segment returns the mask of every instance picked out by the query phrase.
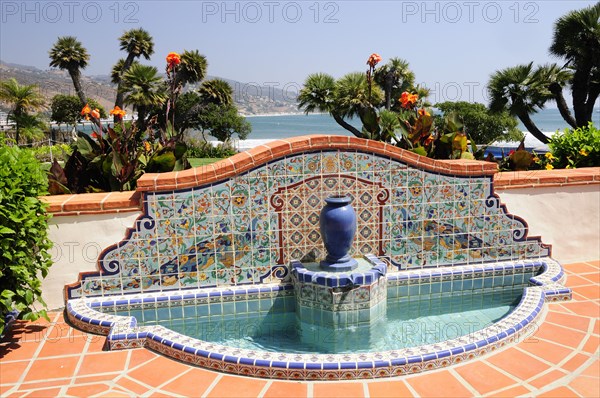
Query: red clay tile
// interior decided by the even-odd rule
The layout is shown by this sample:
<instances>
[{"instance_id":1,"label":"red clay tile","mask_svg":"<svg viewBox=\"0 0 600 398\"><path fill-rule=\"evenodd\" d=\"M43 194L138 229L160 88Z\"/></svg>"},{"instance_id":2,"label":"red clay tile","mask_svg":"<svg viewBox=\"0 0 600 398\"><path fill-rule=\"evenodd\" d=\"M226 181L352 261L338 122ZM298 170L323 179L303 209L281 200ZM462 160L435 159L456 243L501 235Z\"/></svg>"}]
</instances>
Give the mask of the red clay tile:
<instances>
[{"instance_id":1,"label":"red clay tile","mask_svg":"<svg viewBox=\"0 0 600 398\"><path fill-rule=\"evenodd\" d=\"M549 311L546 317L545 321L570 328L579 330L583 332L587 332L591 319L586 318L575 315L566 314L552 311Z\"/></svg>"},{"instance_id":2,"label":"red clay tile","mask_svg":"<svg viewBox=\"0 0 600 398\"><path fill-rule=\"evenodd\" d=\"M118 386L124 389L132 392L139 396L149 391L149 388L127 377L122 377L115 381Z\"/></svg>"},{"instance_id":3,"label":"red clay tile","mask_svg":"<svg viewBox=\"0 0 600 398\"><path fill-rule=\"evenodd\" d=\"M580 294L588 299L592 300L600 298L600 287L596 284L588 286L583 286L575 287L574 290L576 293ZM586 278L581 278L584 279Z\"/></svg>"},{"instance_id":4,"label":"red clay tile","mask_svg":"<svg viewBox=\"0 0 600 398\"><path fill-rule=\"evenodd\" d=\"M595 360L588 368L584 370L581 374L585 376L598 377L600 377L600 362L599 360Z\"/></svg>"},{"instance_id":5,"label":"red clay tile","mask_svg":"<svg viewBox=\"0 0 600 398\"><path fill-rule=\"evenodd\" d=\"M40 353L39 352L39 357L61 356L70 355L77 355L81 354L86 343L86 339L81 337L74 337L72 338L67 338L56 340L50 340L46 341Z\"/></svg>"},{"instance_id":6,"label":"red clay tile","mask_svg":"<svg viewBox=\"0 0 600 398\"><path fill-rule=\"evenodd\" d=\"M298 398L307 396L307 383L297 382L273 381L264 395L265 398L286 397L291 397Z\"/></svg>"},{"instance_id":7,"label":"red clay tile","mask_svg":"<svg viewBox=\"0 0 600 398\"><path fill-rule=\"evenodd\" d=\"M565 363L561 368L570 372L573 372L580 368L589 358L588 356L580 354L576 354L575 356Z\"/></svg>"},{"instance_id":8,"label":"red clay tile","mask_svg":"<svg viewBox=\"0 0 600 398\"><path fill-rule=\"evenodd\" d=\"M596 377L579 376L569 384L570 389L571 388L584 397L596 397L600 396L600 378Z\"/></svg>"},{"instance_id":9,"label":"red clay tile","mask_svg":"<svg viewBox=\"0 0 600 398\"><path fill-rule=\"evenodd\" d=\"M44 380L55 378L64 378L73 376L80 357L76 356L74 357L68 357L48 359L37 359L27 373L25 381Z\"/></svg>"},{"instance_id":10,"label":"red clay tile","mask_svg":"<svg viewBox=\"0 0 600 398\"><path fill-rule=\"evenodd\" d=\"M364 395L363 383L359 382L339 382L317 382L313 384L313 397L363 397Z\"/></svg>"},{"instance_id":11,"label":"red clay tile","mask_svg":"<svg viewBox=\"0 0 600 398\"><path fill-rule=\"evenodd\" d=\"M190 371L183 374L168 384L160 388L162 391L175 394L179 396L185 396L196 397L203 396L204 393L218 375L217 373L202 369L192 368ZM188 381L193 380L193 383Z\"/></svg>"},{"instance_id":12,"label":"red clay tile","mask_svg":"<svg viewBox=\"0 0 600 398\"><path fill-rule=\"evenodd\" d=\"M559 387L544 393L537 395L537 397L542 398L563 398L578 397L580 396L570 389L566 387Z\"/></svg>"},{"instance_id":13,"label":"red clay tile","mask_svg":"<svg viewBox=\"0 0 600 398\"><path fill-rule=\"evenodd\" d=\"M128 376L133 379L152 386L158 386L176 377L189 369L189 366L161 356L157 356L156 358L146 363L132 371L128 372Z\"/></svg>"},{"instance_id":14,"label":"red clay tile","mask_svg":"<svg viewBox=\"0 0 600 398\"><path fill-rule=\"evenodd\" d=\"M424 374L416 377L408 378L406 381L421 397L465 397L473 395L468 389L447 370L442 371L432 372L427 372Z\"/></svg>"},{"instance_id":15,"label":"red clay tile","mask_svg":"<svg viewBox=\"0 0 600 398\"><path fill-rule=\"evenodd\" d=\"M589 263L571 263L573 264L568 264L563 266L566 272L581 275L579 274L596 273L598 272L598 268L593 265Z\"/></svg>"},{"instance_id":16,"label":"red clay tile","mask_svg":"<svg viewBox=\"0 0 600 398\"><path fill-rule=\"evenodd\" d=\"M528 379L548 369L549 366L529 355L517 350L514 348L509 348L493 355L486 359L487 361L501 369L515 376L524 380Z\"/></svg>"},{"instance_id":17,"label":"red clay tile","mask_svg":"<svg viewBox=\"0 0 600 398\"><path fill-rule=\"evenodd\" d=\"M29 361L9 362L0 361L0 384L10 384L18 382L18 381L29 364Z\"/></svg>"},{"instance_id":18,"label":"red clay tile","mask_svg":"<svg viewBox=\"0 0 600 398\"><path fill-rule=\"evenodd\" d=\"M99 394L107 391L111 389L107 384L101 383L96 383L94 384L89 384L81 386L75 386L67 388L66 394L69 395L79 397L88 397Z\"/></svg>"},{"instance_id":19,"label":"red clay tile","mask_svg":"<svg viewBox=\"0 0 600 398\"><path fill-rule=\"evenodd\" d=\"M511 398L521 396L530 396L531 394L530 390L523 386L518 386L493 394L489 395L486 397L495 398L495 397L502 398Z\"/></svg>"},{"instance_id":20,"label":"red clay tile","mask_svg":"<svg viewBox=\"0 0 600 398\"><path fill-rule=\"evenodd\" d=\"M590 281L580 276L571 274L567 276L567 280L565 285L568 287L573 287L571 288L582 286L590 285L591 283Z\"/></svg>"},{"instance_id":21,"label":"red clay tile","mask_svg":"<svg viewBox=\"0 0 600 398\"><path fill-rule=\"evenodd\" d=\"M391 379L387 380L368 382L369 395L372 397L392 398L399 397L413 397L413 395L407 387L405 381Z\"/></svg>"},{"instance_id":22,"label":"red clay tile","mask_svg":"<svg viewBox=\"0 0 600 398\"><path fill-rule=\"evenodd\" d=\"M89 354L85 355L77 376L101 373L117 372L124 370L126 361L128 355L128 351L113 351L97 354Z\"/></svg>"},{"instance_id":23,"label":"red clay tile","mask_svg":"<svg viewBox=\"0 0 600 398\"><path fill-rule=\"evenodd\" d=\"M206 396L209 397L230 397L234 398L257 397L264 387L267 381L262 379L256 379L224 375Z\"/></svg>"},{"instance_id":24,"label":"red clay tile","mask_svg":"<svg viewBox=\"0 0 600 398\"><path fill-rule=\"evenodd\" d=\"M542 323L539 328L535 333L533 337L543 339L561 344L567 346L575 348L579 345L585 334L581 332L556 325L548 323Z\"/></svg>"},{"instance_id":25,"label":"red clay tile","mask_svg":"<svg viewBox=\"0 0 600 398\"><path fill-rule=\"evenodd\" d=\"M517 382L490 366L482 362L472 362L455 368L456 372L472 386L476 390L483 395L497 390L515 385Z\"/></svg>"},{"instance_id":26,"label":"red clay tile","mask_svg":"<svg viewBox=\"0 0 600 398\"><path fill-rule=\"evenodd\" d=\"M566 372L559 370L554 370L550 372L540 376L527 383L536 388L540 389L565 377L567 374Z\"/></svg>"},{"instance_id":27,"label":"red clay tile","mask_svg":"<svg viewBox=\"0 0 600 398\"><path fill-rule=\"evenodd\" d=\"M558 363L567 357L572 353L572 349L565 347L543 340L538 339L536 340L527 340L517 346L521 349L534 356L552 363Z\"/></svg>"},{"instance_id":28,"label":"red clay tile","mask_svg":"<svg viewBox=\"0 0 600 398\"><path fill-rule=\"evenodd\" d=\"M31 359L39 347L39 343L33 342L24 343L22 342L10 342L6 343L0 344L0 358L2 362L20 360L24 360Z\"/></svg>"},{"instance_id":29,"label":"red clay tile","mask_svg":"<svg viewBox=\"0 0 600 398\"><path fill-rule=\"evenodd\" d=\"M129 369L133 369L139 365L150 361L158 357L159 355L145 348L139 348L137 349L131 349L131 355L129 365Z\"/></svg>"}]
</instances>

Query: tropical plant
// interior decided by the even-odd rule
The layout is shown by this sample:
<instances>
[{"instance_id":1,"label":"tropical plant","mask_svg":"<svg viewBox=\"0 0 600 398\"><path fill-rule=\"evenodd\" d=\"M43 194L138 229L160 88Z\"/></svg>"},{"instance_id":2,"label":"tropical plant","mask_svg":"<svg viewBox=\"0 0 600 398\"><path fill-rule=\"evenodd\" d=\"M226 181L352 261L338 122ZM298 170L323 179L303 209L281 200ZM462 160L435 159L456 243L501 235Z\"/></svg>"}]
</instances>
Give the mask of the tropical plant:
<instances>
[{"instance_id":1,"label":"tropical plant","mask_svg":"<svg viewBox=\"0 0 600 398\"><path fill-rule=\"evenodd\" d=\"M125 32L119 39L120 45L120 49L127 52L127 57L118 61L113 68L111 75L111 81L117 85L117 95L115 101L115 105L123 109L124 103L124 92L122 89L122 77L134 63L137 58L144 57L147 61L154 52L154 45L152 36L145 30L141 28L137 28Z\"/></svg>"},{"instance_id":2,"label":"tropical plant","mask_svg":"<svg viewBox=\"0 0 600 398\"><path fill-rule=\"evenodd\" d=\"M81 82L81 69L86 69L90 57L83 45L74 36L64 36L59 38L49 52L51 61L49 67L58 67L59 69L68 71L73 83L76 93L80 100L80 105L83 107L87 102Z\"/></svg>"},{"instance_id":3,"label":"tropical plant","mask_svg":"<svg viewBox=\"0 0 600 398\"><path fill-rule=\"evenodd\" d=\"M468 134L471 139L480 144L489 144L496 140L519 141L523 140L523 133L517 128L518 122L507 111L495 112L490 112L484 104L477 103L461 102L446 102L435 104L435 108L439 110L444 114L454 112L464 127L464 131ZM443 122L443 115L434 115L434 123L438 125Z\"/></svg>"},{"instance_id":4,"label":"tropical plant","mask_svg":"<svg viewBox=\"0 0 600 398\"><path fill-rule=\"evenodd\" d=\"M579 10L574 10L559 18L554 25L553 39L549 50L552 55L559 57L566 61L565 66L574 71L570 82L572 87L573 107L577 127L587 127L588 123L592 121L593 108L600 93L600 1L596 4Z\"/></svg>"},{"instance_id":5,"label":"tropical plant","mask_svg":"<svg viewBox=\"0 0 600 398\"><path fill-rule=\"evenodd\" d=\"M494 112L500 112L507 110L509 114L518 117L531 134L543 143L547 143L549 139L535 124L530 116L532 114L543 108L548 100L552 99L552 95L546 86L544 81L541 80L542 74L540 69L534 70L533 63L506 68L495 72L491 77L488 86L490 101L489 108Z\"/></svg>"},{"instance_id":6,"label":"tropical plant","mask_svg":"<svg viewBox=\"0 0 600 398\"><path fill-rule=\"evenodd\" d=\"M49 320L45 310L35 310L36 302L46 307L41 295L41 278L46 277L51 261L49 250L52 244L48 236L48 220L50 216L45 211L46 207L38 198L46 193L47 179L39 164L30 151L22 150L15 146L9 148L0 138L0 162L3 166L0 170L0 335L2 335L5 327L5 315L14 310L18 311L21 319L34 320L41 316Z\"/></svg>"},{"instance_id":7,"label":"tropical plant","mask_svg":"<svg viewBox=\"0 0 600 398\"><path fill-rule=\"evenodd\" d=\"M184 50L180 56L180 64L178 64L177 72L175 78L175 84L182 87L187 84L193 84L201 81L206 77L207 63L206 58L197 51L199 50Z\"/></svg>"},{"instance_id":8,"label":"tropical plant","mask_svg":"<svg viewBox=\"0 0 600 398\"><path fill-rule=\"evenodd\" d=\"M163 105L167 99L166 87L163 80L160 76L156 67L137 64L133 64L125 73L122 78L122 91L125 95L124 102L127 105L132 105L133 109L137 111L137 127L140 132L144 132L146 128L147 124L146 118L148 110L152 107Z\"/></svg>"},{"instance_id":9,"label":"tropical plant","mask_svg":"<svg viewBox=\"0 0 600 398\"><path fill-rule=\"evenodd\" d=\"M42 109L45 103L43 96L40 94L36 85L21 85L13 78L0 82L0 101L10 104L11 108L9 115L9 119L15 122L15 140L18 145L20 139L21 129L28 128L37 125L28 113L28 112Z\"/></svg>"},{"instance_id":10,"label":"tropical plant","mask_svg":"<svg viewBox=\"0 0 600 398\"><path fill-rule=\"evenodd\" d=\"M595 127L591 122L588 126L572 130L566 129L563 132L559 132L552 136L549 144L554 160L551 164L556 168L600 167L600 130Z\"/></svg>"},{"instance_id":11,"label":"tropical plant","mask_svg":"<svg viewBox=\"0 0 600 398\"><path fill-rule=\"evenodd\" d=\"M228 105L233 105L233 90L229 83L221 79L213 79L211 80L203 81L199 88L197 90L202 102L205 104Z\"/></svg>"},{"instance_id":12,"label":"tropical plant","mask_svg":"<svg viewBox=\"0 0 600 398\"><path fill-rule=\"evenodd\" d=\"M394 104L392 99L399 98L402 92L408 91L414 88L415 75L409 68L409 63L405 60L395 57L392 58L385 64L376 69L374 78L378 85L384 90L385 96L385 109L390 110Z\"/></svg>"}]
</instances>

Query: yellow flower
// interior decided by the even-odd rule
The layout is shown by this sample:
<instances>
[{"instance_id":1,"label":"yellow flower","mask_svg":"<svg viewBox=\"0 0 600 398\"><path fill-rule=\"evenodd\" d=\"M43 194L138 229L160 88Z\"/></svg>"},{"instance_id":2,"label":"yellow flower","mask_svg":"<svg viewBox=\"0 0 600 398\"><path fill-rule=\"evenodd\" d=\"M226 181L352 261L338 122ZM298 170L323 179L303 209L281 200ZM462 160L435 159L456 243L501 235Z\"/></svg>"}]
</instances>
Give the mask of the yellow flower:
<instances>
[{"instance_id":1,"label":"yellow flower","mask_svg":"<svg viewBox=\"0 0 600 398\"><path fill-rule=\"evenodd\" d=\"M588 153L585 149L582 148L579 152L581 155L585 157L589 155L589 151Z\"/></svg>"},{"instance_id":2,"label":"yellow flower","mask_svg":"<svg viewBox=\"0 0 600 398\"><path fill-rule=\"evenodd\" d=\"M550 164L548 164L545 166L546 170L551 170L555 168Z\"/></svg>"},{"instance_id":3,"label":"yellow flower","mask_svg":"<svg viewBox=\"0 0 600 398\"><path fill-rule=\"evenodd\" d=\"M547 153L546 152L544 156L547 157L545 158L551 161L556 158L551 154L553 153L548 152Z\"/></svg>"},{"instance_id":4,"label":"yellow flower","mask_svg":"<svg viewBox=\"0 0 600 398\"><path fill-rule=\"evenodd\" d=\"M533 162L539 162L540 159L536 156L533 158Z\"/></svg>"}]
</instances>

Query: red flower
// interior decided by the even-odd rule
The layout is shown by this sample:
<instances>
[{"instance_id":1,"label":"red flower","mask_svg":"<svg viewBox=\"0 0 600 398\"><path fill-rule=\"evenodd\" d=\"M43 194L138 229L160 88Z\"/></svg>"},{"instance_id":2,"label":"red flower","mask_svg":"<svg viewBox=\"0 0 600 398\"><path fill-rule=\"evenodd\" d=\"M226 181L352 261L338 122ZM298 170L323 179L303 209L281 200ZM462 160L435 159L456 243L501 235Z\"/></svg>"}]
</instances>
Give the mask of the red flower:
<instances>
[{"instance_id":1,"label":"red flower","mask_svg":"<svg viewBox=\"0 0 600 398\"><path fill-rule=\"evenodd\" d=\"M126 114L127 113L118 106L116 106L110 111L110 115L115 115L117 120L121 120Z\"/></svg>"},{"instance_id":2,"label":"red flower","mask_svg":"<svg viewBox=\"0 0 600 398\"><path fill-rule=\"evenodd\" d=\"M380 55L376 53L372 53L368 59L367 64L372 68L374 68L382 59Z\"/></svg>"},{"instance_id":3,"label":"red flower","mask_svg":"<svg viewBox=\"0 0 600 398\"><path fill-rule=\"evenodd\" d=\"M166 59L168 66L169 70L170 69L180 64L181 63L181 59L179 54L175 52L171 52L167 55Z\"/></svg>"},{"instance_id":4,"label":"red flower","mask_svg":"<svg viewBox=\"0 0 600 398\"><path fill-rule=\"evenodd\" d=\"M406 109L410 109L418 100L418 98L419 98L417 94L411 94L407 92L403 92L399 100L401 102L401 106Z\"/></svg>"}]
</instances>

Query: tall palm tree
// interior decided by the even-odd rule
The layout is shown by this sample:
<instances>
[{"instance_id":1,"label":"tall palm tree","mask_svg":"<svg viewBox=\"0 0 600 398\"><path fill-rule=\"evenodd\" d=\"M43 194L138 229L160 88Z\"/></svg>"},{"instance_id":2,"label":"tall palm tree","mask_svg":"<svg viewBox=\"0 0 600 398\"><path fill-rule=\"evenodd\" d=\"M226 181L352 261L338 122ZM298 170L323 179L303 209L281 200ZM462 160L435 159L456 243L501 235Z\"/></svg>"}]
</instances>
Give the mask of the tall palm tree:
<instances>
[{"instance_id":1,"label":"tall palm tree","mask_svg":"<svg viewBox=\"0 0 600 398\"><path fill-rule=\"evenodd\" d=\"M366 108L379 105L383 100L383 95L381 89L376 85L373 86L369 96L368 82L365 74L360 72L353 72L345 75L336 81L334 93L337 112L344 118L348 118L352 119L353 117L360 116L362 111Z\"/></svg>"},{"instance_id":2,"label":"tall palm tree","mask_svg":"<svg viewBox=\"0 0 600 398\"><path fill-rule=\"evenodd\" d=\"M202 55L196 50L190 51L184 50L180 56L181 62L177 69L176 79L175 83L178 85L193 84L201 81L205 78L207 69L207 62L206 57Z\"/></svg>"},{"instance_id":3,"label":"tall palm tree","mask_svg":"<svg viewBox=\"0 0 600 398\"><path fill-rule=\"evenodd\" d=\"M0 100L13 106L9 114L9 118L15 122L16 130L15 137L17 145L19 142L21 128L28 115L27 112L43 109L45 102L36 85L20 85L16 79L12 78L8 80L0 82Z\"/></svg>"},{"instance_id":4,"label":"tall palm tree","mask_svg":"<svg viewBox=\"0 0 600 398\"><path fill-rule=\"evenodd\" d=\"M213 80L204 81L198 89L198 93L202 99L202 102L206 104L211 103L218 105L233 105L233 90L230 84L221 79L211 79Z\"/></svg>"},{"instance_id":5,"label":"tall palm tree","mask_svg":"<svg viewBox=\"0 0 600 398\"><path fill-rule=\"evenodd\" d=\"M554 27L553 40L549 50L551 54L566 60L566 65L574 70L571 86L572 86L573 106L577 126L582 127L592 120L593 108L600 92L600 82L598 78L600 74L600 2L594 5L580 10L572 11L557 20Z\"/></svg>"},{"instance_id":6,"label":"tall palm tree","mask_svg":"<svg viewBox=\"0 0 600 398\"><path fill-rule=\"evenodd\" d=\"M114 67L111 76L113 83L117 84L117 93L115 102L115 106L123 107L124 98L124 94L121 88L121 82L123 74L130 68L137 58L144 57L147 61L154 52L154 45L152 36L145 30L141 28L128 30L119 38L120 46L120 50L125 51L129 54L127 56L124 60L120 59ZM115 72L120 70L120 72L115 74Z\"/></svg>"},{"instance_id":7,"label":"tall palm tree","mask_svg":"<svg viewBox=\"0 0 600 398\"><path fill-rule=\"evenodd\" d=\"M90 57L83 45L74 36L64 36L59 38L49 52L51 61L49 67L57 67L62 70L67 70L73 82L76 93L80 100L82 107L86 104L86 98L81 83L81 69L85 69L88 63Z\"/></svg>"},{"instance_id":8,"label":"tall palm tree","mask_svg":"<svg viewBox=\"0 0 600 398\"><path fill-rule=\"evenodd\" d=\"M563 93L563 88L568 85L572 78L572 73L568 69L562 68L556 64L547 64L549 65L539 66L534 73L540 81L544 83L552 94L562 117L572 128L577 128L576 120L573 117L565 99Z\"/></svg>"},{"instance_id":9,"label":"tall palm tree","mask_svg":"<svg viewBox=\"0 0 600 398\"><path fill-rule=\"evenodd\" d=\"M550 91L545 87L544 82L540 81L540 73L534 73L533 66L533 62L529 64L506 68L502 70L497 71L492 75L488 84L488 89L490 100L489 106L491 110L499 112L505 109L512 115L518 117L531 134L545 144L549 141L548 137L544 135L530 118L530 114L536 113L540 109L542 109L547 101L553 97Z\"/></svg>"},{"instance_id":10,"label":"tall palm tree","mask_svg":"<svg viewBox=\"0 0 600 398\"><path fill-rule=\"evenodd\" d=\"M300 91L298 97L298 108L304 110L306 114L313 112L326 112L330 114L338 124L356 136L361 137L363 136L361 132L353 126L346 122L339 112L337 108L335 93L336 89L336 81L332 76L322 73L316 73L308 76L303 87Z\"/></svg>"},{"instance_id":11,"label":"tall palm tree","mask_svg":"<svg viewBox=\"0 0 600 398\"><path fill-rule=\"evenodd\" d=\"M402 92L410 90L414 85L415 75L409 68L409 63L405 60L394 57L389 60L388 63L383 65L375 70L375 81L379 86L383 88L385 95L385 109L390 110L392 106L392 98L398 98Z\"/></svg>"},{"instance_id":12,"label":"tall palm tree","mask_svg":"<svg viewBox=\"0 0 600 398\"><path fill-rule=\"evenodd\" d=\"M132 105L138 114L137 119L137 124L140 132L144 131L146 127L146 117L149 109L156 106L162 106L167 99L164 83L156 67L138 64L133 64L125 73L122 78L122 89L125 95L123 104Z\"/></svg>"}]
</instances>

